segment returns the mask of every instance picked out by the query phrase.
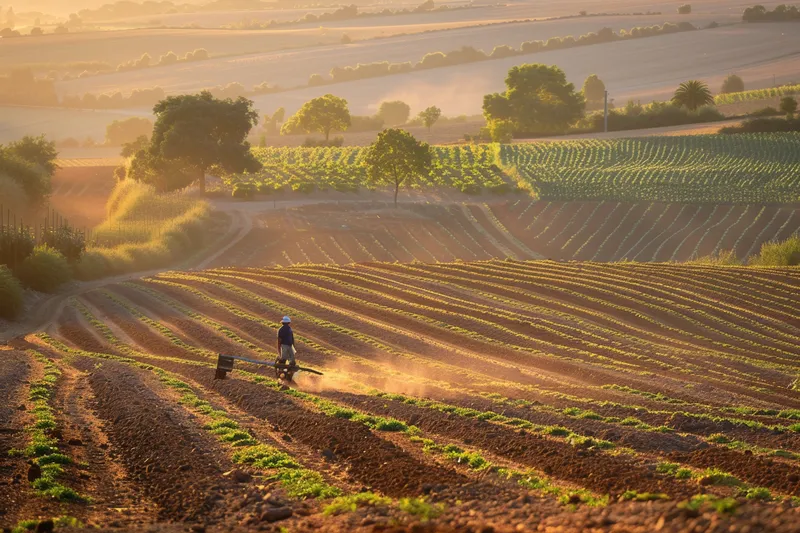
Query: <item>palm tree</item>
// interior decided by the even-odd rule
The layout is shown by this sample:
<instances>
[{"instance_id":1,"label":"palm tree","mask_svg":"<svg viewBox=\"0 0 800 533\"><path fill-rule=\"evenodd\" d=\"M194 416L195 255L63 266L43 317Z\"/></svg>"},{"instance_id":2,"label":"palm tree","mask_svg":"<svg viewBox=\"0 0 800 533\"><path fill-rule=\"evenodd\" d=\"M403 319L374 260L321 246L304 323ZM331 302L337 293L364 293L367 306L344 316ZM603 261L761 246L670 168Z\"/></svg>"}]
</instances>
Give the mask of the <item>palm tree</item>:
<instances>
[{"instance_id":1,"label":"palm tree","mask_svg":"<svg viewBox=\"0 0 800 533\"><path fill-rule=\"evenodd\" d=\"M703 82L696 80L691 80L681 84L675 92L671 101L677 105L684 106L693 111L702 106L706 105L713 104L714 100L713 96L707 85Z\"/></svg>"}]
</instances>

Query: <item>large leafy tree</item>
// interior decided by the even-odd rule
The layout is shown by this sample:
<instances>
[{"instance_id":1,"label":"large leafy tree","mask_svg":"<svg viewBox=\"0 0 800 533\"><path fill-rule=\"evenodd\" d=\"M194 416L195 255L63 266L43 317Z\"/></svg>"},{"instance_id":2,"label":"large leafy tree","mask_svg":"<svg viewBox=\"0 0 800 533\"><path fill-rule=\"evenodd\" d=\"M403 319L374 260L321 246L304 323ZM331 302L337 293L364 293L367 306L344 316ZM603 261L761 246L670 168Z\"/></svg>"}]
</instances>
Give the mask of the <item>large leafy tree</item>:
<instances>
[{"instance_id":1,"label":"large leafy tree","mask_svg":"<svg viewBox=\"0 0 800 533\"><path fill-rule=\"evenodd\" d=\"M507 88L505 92L485 95L483 106L484 115L489 122L497 120L510 121L514 126L515 131L525 133L557 132L562 131L582 117L585 105L583 96L575 88L572 83L568 83L564 72L557 67L538 64L525 64L511 68L505 81Z\"/></svg>"},{"instance_id":2,"label":"large leafy tree","mask_svg":"<svg viewBox=\"0 0 800 533\"><path fill-rule=\"evenodd\" d=\"M171 190L185 186L185 179L174 179L163 174L177 171L183 176L192 176L199 184L201 193L205 193L205 177L208 170L214 168L234 173L259 169L259 164L250 152L250 145L245 138L258 121L258 114L253 108L253 102L242 97L235 99L216 99L208 90L195 95L171 96L159 102L154 108L156 120L151 140L147 149L137 153L131 166L131 178L152 183L162 190Z\"/></svg>"},{"instance_id":3,"label":"large leafy tree","mask_svg":"<svg viewBox=\"0 0 800 533\"><path fill-rule=\"evenodd\" d=\"M442 113L441 109L435 106L430 106L424 110L419 113L419 117L424 125L430 133L432 127L440 118Z\"/></svg>"},{"instance_id":4,"label":"large leafy tree","mask_svg":"<svg viewBox=\"0 0 800 533\"><path fill-rule=\"evenodd\" d=\"M714 103L714 98L709 88L704 82L697 80L691 80L680 84L673 97L672 102L677 105L685 107L693 111L705 105L709 105Z\"/></svg>"},{"instance_id":5,"label":"large leafy tree","mask_svg":"<svg viewBox=\"0 0 800 533\"><path fill-rule=\"evenodd\" d=\"M0 145L0 176L8 176L22 188L26 195L28 202L32 205L39 205L45 202L51 191L51 178L58 167L55 161L58 155L54 142L47 141L44 136L26 136L5 146Z\"/></svg>"},{"instance_id":6,"label":"large leafy tree","mask_svg":"<svg viewBox=\"0 0 800 533\"><path fill-rule=\"evenodd\" d=\"M741 92L745 90L745 86L744 82L741 77L735 74L729 74L725 79L722 84L720 92L724 94L727 93L732 93Z\"/></svg>"},{"instance_id":7,"label":"large leafy tree","mask_svg":"<svg viewBox=\"0 0 800 533\"><path fill-rule=\"evenodd\" d=\"M583 85L582 92L586 101L589 102L604 102L606 87L604 83L596 74L593 74L588 76Z\"/></svg>"},{"instance_id":8,"label":"large leafy tree","mask_svg":"<svg viewBox=\"0 0 800 533\"><path fill-rule=\"evenodd\" d=\"M350 126L351 118L346 99L327 94L321 97L315 98L305 103L281 128L281 133L285 135L301 131L306 133L319 132L324 134L327 143L329 140L331 131L344 131Z\"/></svg>"},{"instance_id":9,"label":"large leafy tree","mask_svg":"<svg viewBox=\"0 0 800 533\"><path fill-rule=\"evenodd\" d=\"M389 126L395 126L404 124L407 122L410 115L410 106L404 102L398 100L396 101L385 101L380 104L377 116L383 119L384 123Z\"/></svg>"},{"instance_id":10,"label":"large leafy tree","mask_svg":"<svg viewBox=\"0 0 800 533\"><path fill-rule=\"evenodd\" d=\"M399 129L388 129L379 133L375 142L367 149L364 160L367 172L369 183L394 185L394 203L396 208L399 190L401 185L411 186L420 178L430 173L432 162L432 153L428 144L418 141L407 131Z\"/></svg>"}]
</instances>

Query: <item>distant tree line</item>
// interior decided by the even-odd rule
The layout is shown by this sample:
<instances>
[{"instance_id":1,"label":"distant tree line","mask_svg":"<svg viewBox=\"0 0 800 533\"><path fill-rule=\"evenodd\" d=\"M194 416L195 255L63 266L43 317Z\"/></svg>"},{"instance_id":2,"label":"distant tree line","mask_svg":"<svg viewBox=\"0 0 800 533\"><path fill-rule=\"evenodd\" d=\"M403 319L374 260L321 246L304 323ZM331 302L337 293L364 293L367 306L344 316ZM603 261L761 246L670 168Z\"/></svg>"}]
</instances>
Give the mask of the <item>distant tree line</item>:
<instances>
[{"instance_id":1,"label":"distant tree line","mask_svg":"<svg viewBox=\"0 0 800 533\"><path fill-rule=\"evenodd\" d=\"M622 30L618 33L608 27L577 37L554 37L544 41L539 40L523 42L518 50L506 44L497 46L489 53L467 46L447 53L439 52L428 53L418 62L391 63L387 61L332 68L328 82L332 83L377 77L408 72L470 63L575 47L648 37L680 32L698 30L695 26L688 22L682 22L678 24L667 23L646 27L635 27L628 31ZM312 74L309 80L309 86L326 84L326 79L320 74Z\"/></svg>"},{"instance_id":2,"label":"distant tree line","mask_svg":"<svg viewBox=\"0 0 800 533\"><path fill-rule=\"evenodd\" d=\"M800 20L800 9L798 6L781 4L777 6L771 11L762 5L758 5L744 9L742 19L746 22L775 22Z\"/></svg>"},{"instance_id":3,"label":"distant tree line","mask_svg":"<svg viewBox=\"0 0 800 533\"><path fill-rule=\"evenodd\" d=\"M267 21L245 20L225 27L232 29L249 30L268 29L280 26L287 26L310 23L350 20L359 18L376 17L381 17L419 13L449 11L468 8L469 6L452 7L446 4L436 8L433 0L427 0L413 9L390 9L386 8L380 11L369 11L359 12L357 4L343 6L331 12L325 12L320 14L308 13L301 18L292 20L271 20Z\"/></svg>"}]
</instances>

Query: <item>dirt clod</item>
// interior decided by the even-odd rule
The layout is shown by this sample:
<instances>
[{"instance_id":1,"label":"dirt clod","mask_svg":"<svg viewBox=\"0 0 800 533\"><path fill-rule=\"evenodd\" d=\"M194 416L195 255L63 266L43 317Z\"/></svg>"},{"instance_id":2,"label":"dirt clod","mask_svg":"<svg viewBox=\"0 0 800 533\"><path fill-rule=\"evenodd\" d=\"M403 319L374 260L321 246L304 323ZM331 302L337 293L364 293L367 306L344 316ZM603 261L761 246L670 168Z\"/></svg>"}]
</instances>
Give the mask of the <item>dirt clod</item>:
<instances>
[{"instance_id":1,"label":"dirt clod","mask_svg":"<svg viewBox=\"0 0 800 533\"><path fill-rule=\"evenodd\" d=\"M279 507L270 509L261 514L260 521L265 522L271 523L290 518L293 514L292 508L287 507Z\"/></svg>"}]
</instances>

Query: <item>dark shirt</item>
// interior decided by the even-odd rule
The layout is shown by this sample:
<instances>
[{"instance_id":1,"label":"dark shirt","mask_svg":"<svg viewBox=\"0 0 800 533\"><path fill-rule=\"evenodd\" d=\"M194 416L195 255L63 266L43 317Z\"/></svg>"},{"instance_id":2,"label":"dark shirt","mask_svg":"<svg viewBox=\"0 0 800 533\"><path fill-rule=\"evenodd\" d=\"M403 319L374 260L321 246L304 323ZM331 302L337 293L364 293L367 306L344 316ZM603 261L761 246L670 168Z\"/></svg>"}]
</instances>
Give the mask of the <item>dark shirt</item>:
<instances>
[{"instance_id":1,"label":"dark shirt","mask_svg":"<svg viewBox=\"0 0 800 533\"><path fill-rule=\"evenodd\" d=\"M279 330L277 334L281 344L286 345L294 345L294 341L293 334L292 330L290 326L285 324Z\"/></svg>"}]
</instances>

